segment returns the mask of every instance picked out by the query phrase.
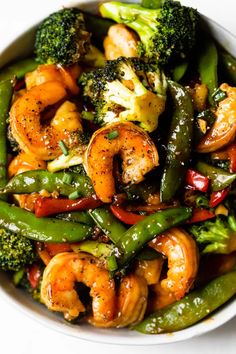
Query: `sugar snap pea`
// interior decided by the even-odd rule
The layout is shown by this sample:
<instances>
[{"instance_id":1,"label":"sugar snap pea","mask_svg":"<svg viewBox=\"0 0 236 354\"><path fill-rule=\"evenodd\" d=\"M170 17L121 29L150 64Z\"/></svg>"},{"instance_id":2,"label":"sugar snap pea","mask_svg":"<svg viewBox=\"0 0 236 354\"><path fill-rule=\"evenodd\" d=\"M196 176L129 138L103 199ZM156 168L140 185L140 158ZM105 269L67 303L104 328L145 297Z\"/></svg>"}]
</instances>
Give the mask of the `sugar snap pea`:
<instances>
[{"instance_id":1,"label":"sugar snap pea","mask_svg":"<svg viewBox=\"0 0 236 354\"><path fill-rule=\"evenodd\" d=\"M221 49L220 48L218 52L219 56L220 68L222 70L224 77L223 76L224 81L232 85L232 86L236 86L236 59L228 53Z\"/></svg>"},{"instance_id":2,"label":"sugar snap pea","mask_svg":"<svg viewBox=\"0 0 236 354\"><path fill-rule=\"evenodd\" d=\"M145 320L133 327L137 331L148 334L153 334L178 331L188 327L200 321L222 305L236 294L236 270L221 276L213 280L203 287L192 292L179 301L148 316Z\"/></svg>"},{"instance_id":3,"label":"sugar snap pea","mask_svg":"<svg viewBox=\"0 0 236 354\"><path fill-rule=\"evenodd\" d=\"M25 74L37 68L38 64L35 60L34 58L29 58L21 60L1 69L0 74L0 81L3 81L11 79L15 77L18 79L19 79L23 78Z\"/></svg>"},{"instance_id":4,"label":"sugar snap pea","mask_svg":"<svg viewBox=\"0 0 236 354\"><path fill-rule=\"evenodd\" d=\"M36 218L34 214L23 209L9 204L3 201L0 201L0 226L8 230L19 234L25 237L36 241L45 242L53 242L57 243L70 242L76 242L81 241L91 236L92 232L92 228L90 226L78 223L55 219L53 218Z\"/></svg>"}]
</instances>

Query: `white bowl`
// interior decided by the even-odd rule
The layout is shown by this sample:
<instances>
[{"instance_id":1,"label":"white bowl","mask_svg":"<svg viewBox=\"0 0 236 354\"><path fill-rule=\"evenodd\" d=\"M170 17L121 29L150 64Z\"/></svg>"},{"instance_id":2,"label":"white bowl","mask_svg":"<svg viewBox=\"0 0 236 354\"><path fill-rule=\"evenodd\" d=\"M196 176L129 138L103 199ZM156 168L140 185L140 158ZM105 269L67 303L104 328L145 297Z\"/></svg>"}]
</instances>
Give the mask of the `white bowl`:
<instances>
[{"instance_id":1,"label":"white bowl","mask_svg":"<svg viewBox=\"0 0 236 354\"><path fill-rule=\"evenodd\" d=\"M27 294L21 290L15 288L11 281L6 273L0 271L0 296L10 302L14 307L33 319L45 326L53 329L67 335L90 341L102 343L126 345L150 345L167 343L171 343L188 339L208 332L220 326L228 321L236 315L236 300L235 298L228 302L211 316L195 325L183 330L170 334L146 335L126 329L100 329L87 325L72 325L65 321L62 316L48 311L46 307L36 302ZM32 29L27 30L18 37L7 47L2 49L0 60L0 67L11 61L27 55L32 49L35 27L30 28ZM229 32L213 21L203 16L202 16L205 23L209 30L217 41L228 51L236 57L236 38ZM95 11L98 3L102 1L79 0L73 2L71 6L77 5L81 8L88 10ZM43 18L38 18L35 24L41 21Z\"/></svg>"}]
</instances>

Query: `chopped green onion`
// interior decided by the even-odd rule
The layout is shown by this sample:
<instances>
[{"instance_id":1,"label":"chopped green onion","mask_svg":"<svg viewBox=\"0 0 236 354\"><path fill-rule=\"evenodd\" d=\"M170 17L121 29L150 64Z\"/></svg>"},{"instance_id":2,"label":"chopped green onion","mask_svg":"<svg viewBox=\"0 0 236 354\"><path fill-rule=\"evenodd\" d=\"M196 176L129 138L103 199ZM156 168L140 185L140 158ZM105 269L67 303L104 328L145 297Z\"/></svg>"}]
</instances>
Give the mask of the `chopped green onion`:
<instances>
[{"instance_id":1,"label":"chopped green onion","mask_svg":"<svg viewBox=\"0 0 236 354\"><path fill-rule=\"evenodd\" d=\"M61 149L64 155L67 156L69 153L67 148L65 144L61 139L59 142L59 146Z\"/></svg>"},{"instance_id":2,"label":"chopped green onion","mask_svg":"<svg viewBox=\"0 0 236 354\"><path fill-rule=\"evenodd\" d=\"M213 97L214 101L219 103L220 102L226 98L227 97L227 93L219 88L212 94L212 99Z\"/></svg>"},{"instance_id":3,"label":"chopped green onion","mask_svg":"<svg viewBox=\"0 0 236 354\"><path fill-rule=\"evenodd\" d=\"M214 113L209 109L207 109L201 112L197 115L197 119L201 119L205 121L206 121L209 126L213 126L212 125L214 122L216 118Z\"/></svg>"},{"instance_id":4,"label":"chopped green onion","mask_svg":"<svg viewBox=\"0 0 236 354\"><path fill-rule=\"evenodd\" d=\"M81 118L89 121L93 121L94 119L94 114L92 112L86 111L82 111L81 114Z\"/></svg>"},{"instance_id":5,"label":"chopped green onion","mask_svg":"<svg viewBox=\"0 0 236 354\"><path fill-rule=\"evenodd\" d=\"M68 197L71 201L72 200L76 199L80 197L80 195L78 191L74 191L76 192L72 192Z\"/></svg>"},{"instance_id":6,"label":"chopped green onion","mask_svg":"<svg viewBox=\"0 0 236 354\"><path fill-rule=\"evenodd\" d=\"M107 138L110 140L112 140L118 137L118 135L119 135L117 130L115 130L107 134Z\"/></svg>"},{"instance_id":7,"label":"chopped green onion","mask_svg":"<svg viewBox=\"0 0 236 354\"><path fill-rule=\"evenodd\" d=\"M207 197L203 195L200 195L196 197L196 206L200 208L202 207L205 208L209 208L209 201Z\"/></svg>"},{"instance_id":8,"label":"chopped green onion","mask_svg":"<svg viewBox=\"0 0 236 354\"><path fill-rule=\"evenodd\" d=\"M117 258L113 255L110 256L106 258L107 262L107 265L110 272L114 272L118 267L116 259Z\"/></svg>"},{"instance_id":9,"label":"chopped green onion","mask_svg":"<svg viewBox=\"0 0 236 354\"><path fill-rule=\"evenodd\" d=\"M72 179L73 179L72 175L65 173L63 176L63 180L62 178L63 183L70 185L72 183Z\"/></svg>"}]
</instances>

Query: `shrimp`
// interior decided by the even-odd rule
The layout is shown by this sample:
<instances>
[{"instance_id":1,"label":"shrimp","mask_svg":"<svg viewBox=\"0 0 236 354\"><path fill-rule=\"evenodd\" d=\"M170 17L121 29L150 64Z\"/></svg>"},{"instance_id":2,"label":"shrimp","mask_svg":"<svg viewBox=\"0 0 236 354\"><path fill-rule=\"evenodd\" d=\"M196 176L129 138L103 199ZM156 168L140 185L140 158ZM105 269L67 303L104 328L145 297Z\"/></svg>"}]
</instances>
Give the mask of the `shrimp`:
<instances>
[{"instance_id":1,"label":"shrimp","mask_svg":"<svg viewBox=\"0 0 236 354\"><path fill-rule=\"evenodd\" d=\"M108 35L104 40L104 44L103 42L105 52L105 56L107 60L113 60L118 58L122 56L127 57L138 57L138 38L136 34L132 31L122 24L116 24L109 27Z\"/></svg>"},{"instance_id":2,"label":"shrimp","mask_svg":"<svg viewBox=\"0 0 236 354\"><path fill-rule=\"evenodd\" d=\"M93 135L91 139L85 155L85 164L88 174L92 181L96 194L104 203L108 203L112 201L112 198L115 193L115 183L113 175L113 157L119 153L123 161L122 164L123 171L122 178L124 183L138 183L143 180L145 174L158 165L158 153L153 142L146 132L129 121L121 123L117 122L116 123L112 123L96 131ZM113 133L116 135L115 138L109 139L109 135Z\"/></svg>"},{"instance_id":3,"label":"shrimp","mask_svg":"<svg viewBox=\"0 0 236 354\"><path fill-rule=\"evenodd\" d=\"M63 126L58 126L55 122L52 121L53 124L41 123L40 119L40 115L46 107L59 102L66 97L66 91L64 86L58 81L50 81L34 87L27 92L14 103L10 111L10 123L12 134L22 150L29 154L34 154L39 160L51 160L57 157L62 153L58 143L62 140L68 148L72 147L78 143L77 130L81 129L81 124L77 116L71 130L71 117L68 119L64 119ZM67 125L69 121L69 128Z\"/></svg>"},{"instance_id":4,"label":"shrimp","mask_svg":"<svg viewBox=\"0 0 236 354\"><path fill-rule=\"evenodd\" d=\"M9 178L13 177L13 176L26 171L33 170L42 169L46 169L46 164L43 160L38 160L35 156L26 154L27 153L22 152L16 156L11 162L8 168L8 172ZM14 195L14 197L17 201L20 207L26 209L30 211L34 211L35 203L35 202L38 197L38 193L32 193L34 194L26 195Z\"/></svg>"},{"instance_id":5,"label":"shrimp","mask_svg":"<svg viewBox=\"0 0 236 354\"><path fill-rule=\"evenodd\" d=\"M150 287L150 294L148 304L148 313L152 313L165 307L177 301L175 296L174 293L162 287L161 282L158 282Z\"/></svg>"},{"instance_id":6,"label":"shrimp","mask_svg":"<svg viewBox=\"0 0 236 354\"><path fill-rule=\"evenodd\" d=\"M124 277L116 294L115 284L114 280L110 278L108 271L100 260L92 256L85 253L64 252L53 257L45 269L42 282L41 291L41 297L43 302L50 310L62 312L67 320L72 320L78 317L79 313L86 311L85 307L80 300L78 295L74 288L75 282L81 282L90 288L90 295L92 298L92 314L88 316L88 322L97 327L121 327L138 322L142 320L147 306L147 285L145 279L133 274Z\"/></svg>"},{"instance_id":7,"label":"shrimp","mask_svg":"<svg viewBox=\"0 0 236 354\"><path fill-rule=\"evenodd\" d=\"M79 93L79 88L76 81L80 73L80 69L78 65L79 64L75 64L70 67L65 68L60 65L50 64L38 65L37 69L32 72L26 74L25 77L26 86L27 90L29 90L34 87L46 82L51 81L58 81L62 83L71 93L75 95Z\"/></svg>"},{"instance_id":8,"label":"shrimp","mask_svg":"<svg viewBox=\"0 0 236 354\"><path fill-rule=\"evenodd\" d=\"M146 279L148 285L156 284L159 281L163 264L164 260L162 257L156 259L150 260L138 260L135 271L135 275L136 274Z\"/></svg>"},{"instance_id":9,"label":"shrimp","mask_svg":"<svg viewBox=\"0 0 236 354\"><path fill-rule=\"evenodd\" d=\"M177 300L181 299L190 289L196 277L198 269L199 260L199 256L198 249L196 243L193 239L185 230L178 228L172 228L163 234L158 236L148 244L152 247L157 251L161 253L168 258L168 265L169 269L167 273L167 278L160 281L162 288L168 292L172 292Z\"/></svg>"},{"instance_id":10,"label":"shrimp","mask_svg":"<svg viewBox=\"0 0 236 354\"><path fill-rule=\"evenodd\" d=\"M207 153L215 151L222 148L234 140L236 133L236 88L224 83L219 87L223 91L227 93L227 97L220 102L215 112L216 119L212 127L197 147L197 151L201 153Z\"/></svg>"}]
</instances>

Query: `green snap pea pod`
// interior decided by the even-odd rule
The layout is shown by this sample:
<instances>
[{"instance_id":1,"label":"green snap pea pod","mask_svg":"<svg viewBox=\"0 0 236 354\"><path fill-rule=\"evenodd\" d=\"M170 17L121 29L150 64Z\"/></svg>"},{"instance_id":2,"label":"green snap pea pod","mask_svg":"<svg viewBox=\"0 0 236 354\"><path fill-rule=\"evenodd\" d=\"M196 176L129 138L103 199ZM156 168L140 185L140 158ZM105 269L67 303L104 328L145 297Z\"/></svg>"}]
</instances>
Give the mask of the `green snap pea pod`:
<instances>
[{"instance_id":1,"label":"green snap pea pod","mask_svg":"<svg viewBox=\"0 0 236 354\"><path fill-rule=\"evenodd\" d=\"M218 66L218 55L216 46L213 40L204 34L204 38L202 38L201 43L201 47L199 48L200 52L198 62L198 71L200 75L200 78L202 83L207 85L209 91L208 92L208 99L211 104L213 104L212 94L214 93L214 92L218 87L217 64Z\"/></svg>"},{"instance_id":2,"label":"green snap pea pod","mask_svg":"<svg viewBox=\"0 0 236 354\"><path fill-rule=\"evenodd\" d=\"M115 245L119 242L121 238L126 231L127 230L125 226L120 222L115 217L108 209L103 207L100 207L93 210L89 211L90 216L92 217L95 222L109 238Z\"/></svg>"},{"instance_id":3,"label":"green snap pea pod","mask_svg":"<svg viewBox=\"0 0 236 354\"><path fill-rule=\"evenodd\" d=\"M233 57L228 53L222 50L219 50L218 53L219 54L220 68L222 70L224 77L224 81L234 86L236 86L236 59Z\"/></svg>"},{"instance_id":4,"label":"green snap pea pod","mask_svg":"<svg viewBox=\"0 0 236 354\"><path fill-rule=\"evenodd\" d=\"M6 80L1 82L0 83L0 188L4 188L7 183L7 137L6 139L7 131L7 120L9 112L9 109L13 91L13 87L12 82L11 80ZM4 196L0 196L1 199L4 199Z\"/></svg>"},{"instance_id":5,"label":"green snap pea pod","mask_svg":"<svg viewBox=\"0 0 236 354\"><path fill-rule=\"evenodd\" d=\"M146 8L153 9L157 9L161 7L163 3L163 0L142 0L141 2L141 6Z\"/></svg>"},{"instance_id":6,"label":"green snap pea pod","mask_svg":"<svg viewBox=\"0 0 236 354\"><path fill-rule=\"evenodd\" d=\"M92 233L92 229L90 226L77 223L60 220L53 218L36 218L34 214L23 209L9 204L3 201L0 201L0 226L12 232L18 233L25 237L29 238L36 241L45 242L53 242L57 243L70 242L76 242L84 240L90 237Z\"/></svg>"},{"instance_id":7,"label":"green snap pea pod","mask_svg":"<svg viewBox=\"0 0 236 354\"><path fill-rule=\"evenodd\" d=\"M64 196L68 196L73 192L77 191L80 196L85 196L92 195L94 191L89 178L85 176L79 175L76 173L71 172L66 173L62 172L52 173L45 170L35 170L24 172L13 177L8 183L4 189L0 190L0 194L29 194L35 192L39 192L42 190L46 190L51 193L55 191ZM69 177L70 183L67 182L67 178L64 176Z\"/></svg>"},{"instance_id":8,"label":"green snap pea pod","mask_svg":"<svg viewBox=\"0 0 236 354\"><path fill-rule=\"evenodd\" d=\"M57 214L56 217L56 218L61 219L67 221L80 223L85 224L90 226L94 226L94 222L93 220L87 211L78 211L73 212L70 212Z\"/></svg>"},{"instance_id":9,"label":"green snap pea pod","mask_svg":"<svg viewBox=\"0 0 236 354\"><path fill-rule=\"evenodd\" d=\"M189 63L186 61L182 61L182 62L176 65L173 70L172 77L173 75L173 80L177 82L181 80L186 72L188 68Z\"/></svg>"},{"instance_id":10,"label":"green snap pea pod","mask_svg":"<svg viewBox=\"0 0 236 354\"><path fill-rule=\"evenodd\" d=\"M22 60L21 60L6 67L0 70L0 81L4 81L12 78L15 77L18 79L19 79L23 78L25 74L36 69L39 64L36 62L34 58L30 58Z\"/></svg>"},{"instance_id":11,"label":"green snap pea pod","mask_svg":"<svg viewBox=\"0 0 236 354\"><path fill-rule=\"evenodd\" d=\"M192 292L179 301L150 315L143 321L132 328L138 331L147 334L156 334L166 332L172 332L184 329L198 322L203 319L230 299L234 295L236 294L236 271L232 271L217 278L208 283L206 286Z\"/></svg>"},{"instance_id":12,"label":"green snap pea pod","mask_svg":"<svg viewBox=\"0 0 236 354\"><path fill-rule=\"evenodd\" d=\"M190 96L186 89L177 83L169 80L169 88L174 106L174 110L171 124L169 137L167 147L167 155L163 175L161 180L160 195L162 202L167 202L174 197L182 182L187 168L191 152L192 146L194 122L192 101Z\"/></svg>"},{"instance_id":13,"label":"green snap pea pod","mask_svg":"<svg viewBox=\"0 0 236 354\"><path fill-rule=\"evenodd\" d=\"M208 177L211 181L211 187L212 191L218 191L223 189L227 187L233 182L234 182L236 178L236 174L231 173L226 171L226 170L213 166L201 161L199 161L196 165L195 167L197 171L201 172L203 175Z\"/></svg>"},{"instance_id":14,"label":"green snap pea pod","mask_svg":"<svg viewBox=\"0 0 236 354\"><path fill-rule=\"evenodd\" d=\"M116 244L121 254L119 263L122 267L124 265L138 253L139 253L146 243L150 241L158 235L171 228L183 222L191 217L192 213L192 208L180 207L178 208L168 209L159 211L153 214L146 217L141 221L134 225L125 232L120 238Z\"/></svg>"}]
</instances>

